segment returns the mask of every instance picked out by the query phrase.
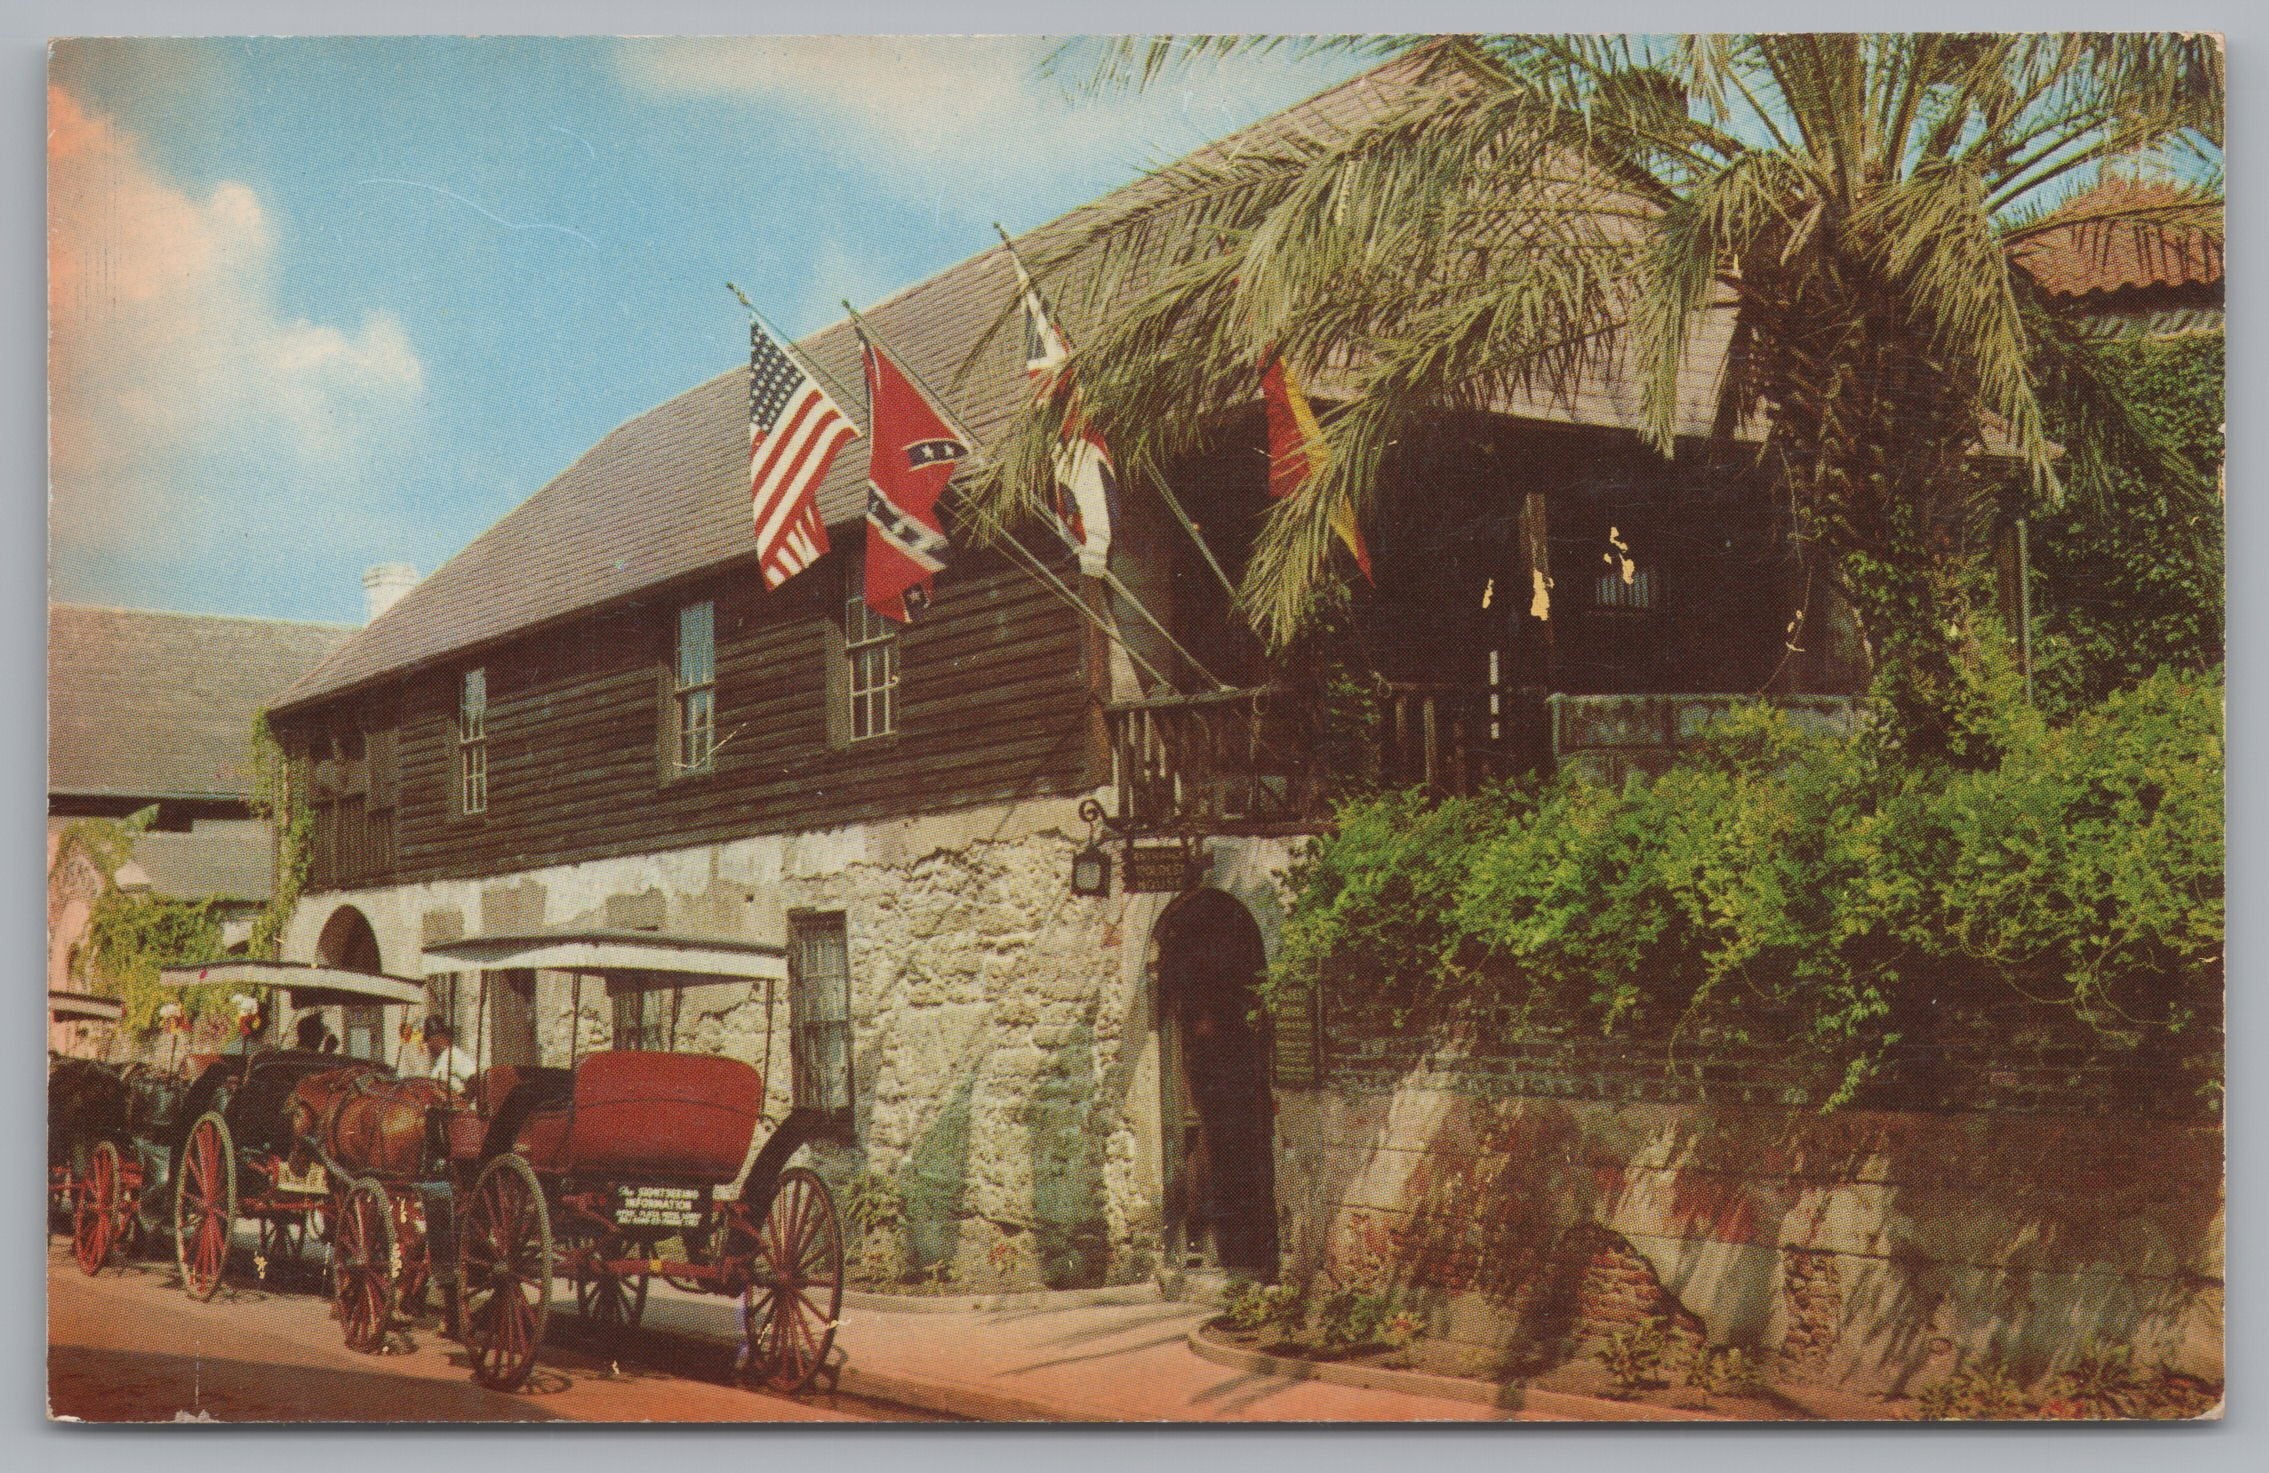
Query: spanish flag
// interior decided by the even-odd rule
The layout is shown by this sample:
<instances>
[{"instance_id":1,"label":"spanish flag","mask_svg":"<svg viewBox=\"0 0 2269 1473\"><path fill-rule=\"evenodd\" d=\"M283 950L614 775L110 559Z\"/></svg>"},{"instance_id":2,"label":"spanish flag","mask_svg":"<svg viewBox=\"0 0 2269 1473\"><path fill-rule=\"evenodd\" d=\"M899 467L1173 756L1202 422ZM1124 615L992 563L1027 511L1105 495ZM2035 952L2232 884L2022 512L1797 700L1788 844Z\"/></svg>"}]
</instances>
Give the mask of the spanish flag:
<instances>
[{"instance_id":1,"label":"spanish flag","mask_svg":"<svg viewBox=\"0 0 2269 1473\"><path fill-rule=\"evenodd\" d=\"M1271 352L1262 369L1262 387L1266 410L1269 463L1269 490L1273 499L1283 500L1297 493L1328 465L1329 449L1313 410L1288 365ZM1368 551L1352 506L1344 503L1332 513L1332 526L1347 547L1367 582L1374 581Z\"/></svg>"}]
</instances>

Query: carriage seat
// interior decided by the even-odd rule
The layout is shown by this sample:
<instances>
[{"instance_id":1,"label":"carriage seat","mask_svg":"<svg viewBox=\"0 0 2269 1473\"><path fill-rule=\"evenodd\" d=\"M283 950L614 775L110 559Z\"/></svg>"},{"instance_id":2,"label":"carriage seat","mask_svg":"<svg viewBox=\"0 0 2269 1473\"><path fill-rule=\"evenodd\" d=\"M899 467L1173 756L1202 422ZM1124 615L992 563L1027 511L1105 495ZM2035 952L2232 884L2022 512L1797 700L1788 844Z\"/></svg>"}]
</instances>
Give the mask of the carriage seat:
<instances>
[{"instance_id":1,"label":"carriage seat","mask_svg":"<svg viewBox=\"0 0 2269 1473\"><path fill-rule=\"evenodd\" d=\"M469 1089L475 1111L453 1114L448 1127L451 1157L462 1160L481 1159L511 1148L518 1142L528 1121L536 1114L556 1107L563 1111L573 1089L573 1071L562 1068L515 1065L494 1065L475 1076Z\"/></svg>"},{"instance_id":2,"label":"carriage seat","mask_svg":"<svg viewBox=\"0 0 2269 1473\"><path fill-rule=\"evenodd\" d=\"M675 1180L714 1185L732 1181L744 1163L763 1105L761 1073L745 1062L718 1056L637 1051L612 1051L591 1055L577 1066L570 1105L532 1112L518 1134L519 1147L537 1169L625 1179Z\"/></svg>"}]
</instances>

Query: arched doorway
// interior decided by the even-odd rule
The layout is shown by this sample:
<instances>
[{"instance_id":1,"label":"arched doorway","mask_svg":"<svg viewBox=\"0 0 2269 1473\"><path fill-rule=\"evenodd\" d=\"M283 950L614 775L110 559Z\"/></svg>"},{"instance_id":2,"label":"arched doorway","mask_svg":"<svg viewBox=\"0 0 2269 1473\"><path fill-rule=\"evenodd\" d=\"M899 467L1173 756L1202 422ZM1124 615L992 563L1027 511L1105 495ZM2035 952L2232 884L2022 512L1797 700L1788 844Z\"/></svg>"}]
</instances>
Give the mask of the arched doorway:
<instances>
[{"instance_id":1,"label":"arched doorway","mask_svg":"<svg viewBox=\"0 0 2269 1473\"><path fill-rule=\"evenodd\" d=\"M384 970L376 934L365 916L353 906L342 906L328 919L317 941L317 955L324 965L377 974ZM383 1005L374 1003L348 1005L342 1009L341 1029L343 1052L352 1057L383 1062L385 1054Z\"/></svg>"},{"instance_id":2,"label":"arched doorway","mask_svg":"<svg viewBox=\"0 0 2269 1473\"><path fill-rule=\"evenodd\" d=\"M1271 1278L1278 1267L1273 1183L1274 1105L1269 1082L1269 1039L1256 988L1266 962L1259 926L1241 903L1219 890L1194 891L1176 901L1154 929L1165 1056L1169 1231L1179 1240L1185 1266L1229 1269Z\"/></svg>"}]
</instances>

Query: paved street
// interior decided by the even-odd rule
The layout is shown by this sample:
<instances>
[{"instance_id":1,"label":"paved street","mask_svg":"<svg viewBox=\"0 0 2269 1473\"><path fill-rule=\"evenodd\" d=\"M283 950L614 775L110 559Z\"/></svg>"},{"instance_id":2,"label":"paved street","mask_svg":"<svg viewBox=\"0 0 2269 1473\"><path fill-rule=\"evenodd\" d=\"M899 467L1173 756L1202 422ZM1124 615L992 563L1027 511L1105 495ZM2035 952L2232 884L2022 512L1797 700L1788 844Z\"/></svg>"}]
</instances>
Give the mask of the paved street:
<instances>
[{"instance_id":1,"label":"paved street","mask_svg":"<svg viewBox=\"0 0 2269 1473\"><path fill-rule=\"evenodd\" d=\"M227 1422L322 1419L378 1421L526 1421L847 1422L936 1418L846 1397L793 1400L725 1384L729 1348L710 1342L645 1333L601 1342L583 1333L572 1311L555 1315L550 1342L529 1387L513 1395L484 1390L471 1382L458 1347L428 1327L402 1335L398 1353L370 1357L347 1351L311 1278L278 1293L239 1284L201 1305L178 1290L170 1265L143 1260L89 1279L72 1262L65 1243L53 1242L48 1257L51 1413L94 1421L161 1421L201 1417Z\"/></svg>"}]
</instances>

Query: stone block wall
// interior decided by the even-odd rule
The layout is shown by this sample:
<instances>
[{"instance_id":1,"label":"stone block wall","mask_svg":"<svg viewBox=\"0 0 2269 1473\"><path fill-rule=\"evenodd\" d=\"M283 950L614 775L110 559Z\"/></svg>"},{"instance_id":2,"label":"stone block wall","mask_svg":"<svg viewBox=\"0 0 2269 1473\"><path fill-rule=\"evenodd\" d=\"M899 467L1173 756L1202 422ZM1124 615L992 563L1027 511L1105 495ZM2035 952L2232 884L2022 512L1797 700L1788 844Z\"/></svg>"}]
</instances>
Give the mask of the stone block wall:
<instances>
[{"instance_id":1,"label":"stone block wall","mask_svg":"<svg viewBox=\"0 0 2269 1473\"><path fill-rule=\"evenodd\" d=\"M2138 1364L2218 1383L2222 1376L2222 1142L2215 1123L2158 1118L1804 1109L1494 1095L1418 1085L1386 1091L1310 1090L1280 1096L1278 1182L1291 1184L1285 1266L1290 1276L1390 1285L1443 1335L1538 1365L1565 1359L1623 1325L1661 1316L1685 1339L1744 1347L1786 1373L1857 1391L1908 1393L1981 1356L2036 1378L2097 1347L2132 1346Z\"/></svg>"},{"instance_id":2,"label":"stone block wall","mask_svg":"<svg viewBox=\"0 0 2269 1473\"><path fill-rule=\"evenodd\" d=\"M814 1147L815 1164L843 1190L863 1176L889 1183L905 1207L903 1226L888 1250L869 1254L963 1289L1087 1285L1147 1276L1158 1263L1157 1070L1140 943L1162 897L1079 898L1069 892L1070 857L1086 835L1071 802L1052 800L465 880L320 895L302 903L285 954L307 957L326 919L351 904L371 920L387 971L422 974L422 947L473 932L569 925L653 925L678 933L781 942L792 910L840 911L845 917L852 978L854 1116L845 1138ZM767 1112L777 1119L791 1107L788 987L721 978L683 986L676 999L674 1047L767 1063ZM571 1029L582 1052L611 1046L612 1012L603 983L585 979L578 1023L571 977L538 972L535 1002L543 1063L566 1063ZM473 1047L476 986L469 976L457 986L461 1043Z\"/></svg>"}]
</instances>

